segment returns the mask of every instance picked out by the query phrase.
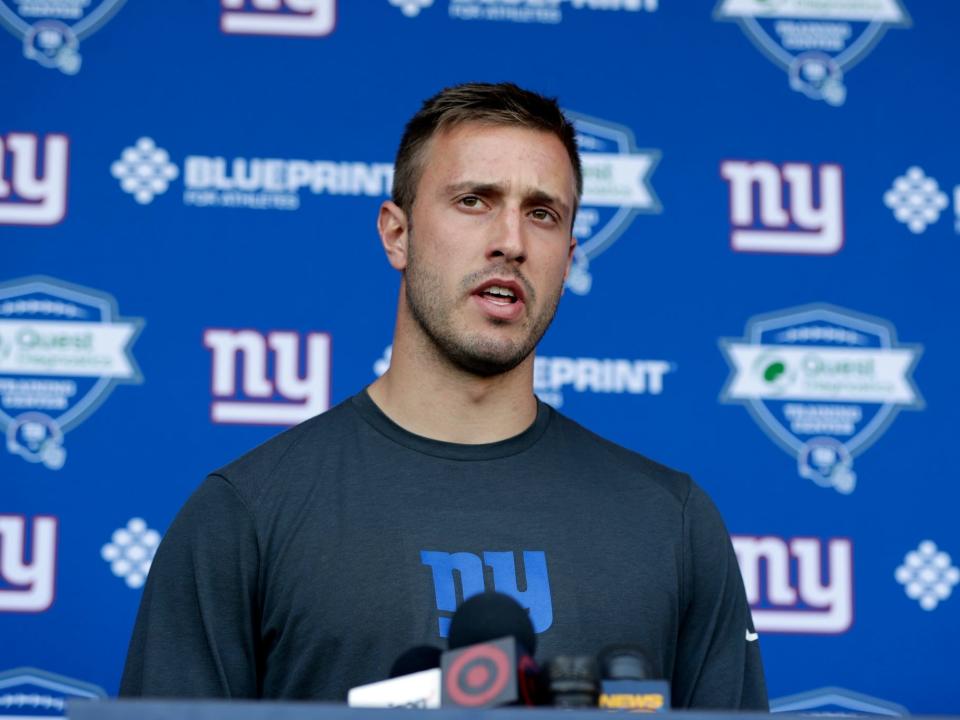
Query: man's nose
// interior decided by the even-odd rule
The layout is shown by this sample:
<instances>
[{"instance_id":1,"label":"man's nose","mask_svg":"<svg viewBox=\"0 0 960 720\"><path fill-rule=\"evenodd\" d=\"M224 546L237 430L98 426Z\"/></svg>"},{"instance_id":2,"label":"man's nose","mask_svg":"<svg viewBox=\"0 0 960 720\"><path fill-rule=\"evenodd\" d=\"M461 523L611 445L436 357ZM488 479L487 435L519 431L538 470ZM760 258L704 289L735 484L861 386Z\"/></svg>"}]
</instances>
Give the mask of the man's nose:
<instances>
[{"instance_id":1,"label":"man's nose","mask_svg":"<svg viewBox=\"0 0 960 720\"><path fill-rule=\"evenodd\" d=\"M526 242L522 211L518 208L509 208L505 207L500 214L493 234L489 242L487 255L489 259L502 258L520 265L526 260Z\"/></svg>"}]
</instances>

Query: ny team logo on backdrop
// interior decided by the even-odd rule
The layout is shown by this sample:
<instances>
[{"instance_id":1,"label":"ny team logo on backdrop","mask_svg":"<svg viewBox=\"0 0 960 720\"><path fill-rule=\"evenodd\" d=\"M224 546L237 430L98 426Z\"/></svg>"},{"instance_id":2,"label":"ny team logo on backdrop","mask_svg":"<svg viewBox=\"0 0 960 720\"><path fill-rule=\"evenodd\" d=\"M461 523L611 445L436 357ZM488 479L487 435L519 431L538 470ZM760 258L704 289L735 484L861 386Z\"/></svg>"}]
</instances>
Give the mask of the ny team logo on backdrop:
<instances>
[{"instance_id":1,"label":"ny team logo on backdrop","mask_svg":"<svg viewBox=\"0 0 960 720\"><path fill-rule=\"evenodd\" d=\"M58 535L58 519L52 516L38 515L29 520L25 516L0 514L0 598L0 612L33 613L44 612L52 606L55 596L56 566Z\"/></svg>"},{"instance_id":2,"label":"ny team logo on backdrop","mask_svg":"<svg viewBox=\"0 0 960 720\"><path fill-rule=\"evenodd\" d=\"M294 331L272 331L265 333L251 329L225 329L217 328L204 331L203 345L211 352L212 370L210 417L213 423L263 425L295 425L329 409L331 386L331 338L327 333L312 332L303 337Z\"/></svg>"},{"instance_id":3,"label":"ny team logo on backdrop","mask_svg":"<svg viewBox=\"0 0 960 720\"><path fill-rule=\"evenodd\" d=\"M69 154L69 140L64 134L52 133L42 138L33 133L10 132L6 136L0 135L0 224L48 226L58 224L66 216Z\"/></svg>"},{"instance_id":4,"label":"ny team logo on backdrop","mask_svg":"<svg viewBox=\"0 0 960 720\"><path fill-rule=\"evenodd\" d=\"M55 68L70 76L79 72L82 62L79 47L80 42L97 31L114 16L126 0L46 0L0 0L0 24L22 42L23 56L49 68Z\"/></svg>"},{"instance_id":5,"label":"ny team logo on backdrop","mask_svg":"<svg viewBox=\"0 0 960 720\"><path fill-rule=\"evenodd\" d=\"M776 536L753 537L733 534L732 539L756 630L760 632L824 634L839 634L847 631L853 623L853 575L852 542L845 538L820 539L811 537L783 538Z\"/></svg>"},{"instance_id":6,"label":"ny team logo on backdrop","mask_svg":"<svg viewBox=\"0 0 960 720\"><path fill-rule=\"evenodd\" d=\"M141 137L134 145L124 149L119 158L110 165L110 172L119 181L121 189L131 195L138 204L147 205L166 192L175 181L182 176L184 187L182 198L184 204L199 207L223 207L297 211L301 204L301 191L308 190L313 194L378 197L390 195L393 178L393 164L389 163L268 158L259 158L188 155L180 165L173 162L168 152L148 137Z\"/></svg>"},{"instance_id":7,"label":"ny team logo on backdrop","mask_svg":"<svg viewBox=\"0 0 960 720\"><path fill-rule=\"evenodd\" d=\"M501 21L505 22L555 24L561 23L565 19L564 6L576 10L619 11L635 13L657 11L660 0L447 0L447 15L453 19L467 21ZM422 12L441 4L439 0L387 0L390 4L396 7L408 18L418 17ZM575 20L577 13L571 13L570 17Z\"/></svg>"},{"instance_id":8,"label":"ny team logo on backdrop","mask_svg":"<svg viewBox=\"0 0 960 720\"><path fill-rule=\"evenodd\" d=\"M6 433L6 450L32 463L41 463L49 469L60 469L65 461L64 434L88 418L120 383L141 383L142 377L130 349L143 325L142 318L120 318L116 301L111 295L44 276L34 276L0 284L0 429Z\"/></svg>"},{"instance_id":9,"label":"ny team logo on backdrop","mask_svg":"<svg viewBox=\"0 0 960 720\"><path fill-rule=\"evenodd\" d=\"M824 101L833 106L844 105L847 93L843 75L867 55L890 27L909 27L912 21L900 0L847 0L843 2L812 2L808 0L719 0L714 11L714 19L736 22L759 50L788 73L790 88L812 99Z\"/></svg>"},{"instance_id":10,"label":"ny team logo on backdrop","mask_svg":"<svg viewBox=\"0 0 960 720\"><path fill-rule=\"evenodd\" d=\"M220 26L222 31L228 34L285 36L300 37L322 37L331 33L335 27L336 15L336 0L220 0L221 6Z\"/></svg>"},{"instance_id":11,"label":"ny team logo on backdrop","mask_svg":"<svg viewBox=\"0 0 960 720\"><path fill-rule=\"evenodd\" d=\"M825 304L816 304L755 316L748 321L743 339L721 339L721 348L732 370L720 400L744 404L764 431L787 452L796 457L800 476L848 495L855 489L857 479L852 460L879 438L902 409L922 409L924 403L911 377L923 347L897 343L895 328L885 320Z\"/></svg>"},{"instance_id":12,"label":"ny team logo on backdrop","mask_svg":"<svg viewBox=\"0 0 960 720\"><path fill-rule=\"evenodd\" d=\"M726 160L721 163L720 174L729 185L730 229L730 244L733 251L744 252L828 255L839 251L844 245L843 174L840 165L823 164L816 172L813 165L806 163L786 163L781 166L765 161Z\"/></svg>"}]
</instances>

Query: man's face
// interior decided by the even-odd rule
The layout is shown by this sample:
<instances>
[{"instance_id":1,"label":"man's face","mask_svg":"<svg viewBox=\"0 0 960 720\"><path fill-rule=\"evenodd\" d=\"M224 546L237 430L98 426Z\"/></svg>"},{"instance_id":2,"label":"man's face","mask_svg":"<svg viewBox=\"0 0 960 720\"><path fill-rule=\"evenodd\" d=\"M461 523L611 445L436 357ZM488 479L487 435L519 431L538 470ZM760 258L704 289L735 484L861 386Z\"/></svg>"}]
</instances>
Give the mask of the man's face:
<instances>
[{"instance_id":1,"label":"man's face","mask_svg":"<svg viewBox=\"0 0 960 720\"><path fill-rule=\"evenodd\" d=\"M571 232L576 193L572 166L562 142L551 133L515 127L467 123L435 135L425 152L424 167L411 213L405 283L406 302L414 319L430 340L447 358L470 372L485 376L506 372L529 356L554 316L575 245Z\"/></svg>"}]
</instances>

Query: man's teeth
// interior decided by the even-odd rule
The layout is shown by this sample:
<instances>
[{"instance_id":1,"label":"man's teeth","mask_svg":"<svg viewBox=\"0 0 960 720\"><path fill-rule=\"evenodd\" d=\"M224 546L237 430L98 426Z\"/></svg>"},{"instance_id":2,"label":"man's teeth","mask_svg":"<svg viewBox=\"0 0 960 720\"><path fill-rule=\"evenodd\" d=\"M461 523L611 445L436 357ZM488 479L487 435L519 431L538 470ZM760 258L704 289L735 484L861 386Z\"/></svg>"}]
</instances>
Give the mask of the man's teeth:
<instances>
[{"instance_id":1,"label":"man's teeth","mask_svg":"<svg viewBox=\"0 0 960 720\"><path fill-rule=\"evenodd\" d=\"M514 292L510 289L498 286L491 286L484 291L490 294L497 295L510 298L514 298L515 296Z\"/></svg>"}]
</instances>

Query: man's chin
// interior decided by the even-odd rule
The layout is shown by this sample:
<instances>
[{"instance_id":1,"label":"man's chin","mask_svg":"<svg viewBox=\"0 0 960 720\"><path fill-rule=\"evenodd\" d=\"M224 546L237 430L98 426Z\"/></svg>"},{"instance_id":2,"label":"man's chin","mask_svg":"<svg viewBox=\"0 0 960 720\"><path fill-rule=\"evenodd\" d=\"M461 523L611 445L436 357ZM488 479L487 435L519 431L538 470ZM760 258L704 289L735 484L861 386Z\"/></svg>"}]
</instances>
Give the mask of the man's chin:
<instances>
[{"instance_id":1,"label":"man's chin","mask_svg":"<svg viewBox=\"0 0 960 720\"><path fill-rule=\"evenodd\" d=\"M488 340L474 341L468 346L462 346L455 348L444 348L446 355L454 364L470 373L483 377L491 377L509 372L521 364L532 352L532 347L528 349L514 344L493 343Z\"/></svg>"}]
</instances>

